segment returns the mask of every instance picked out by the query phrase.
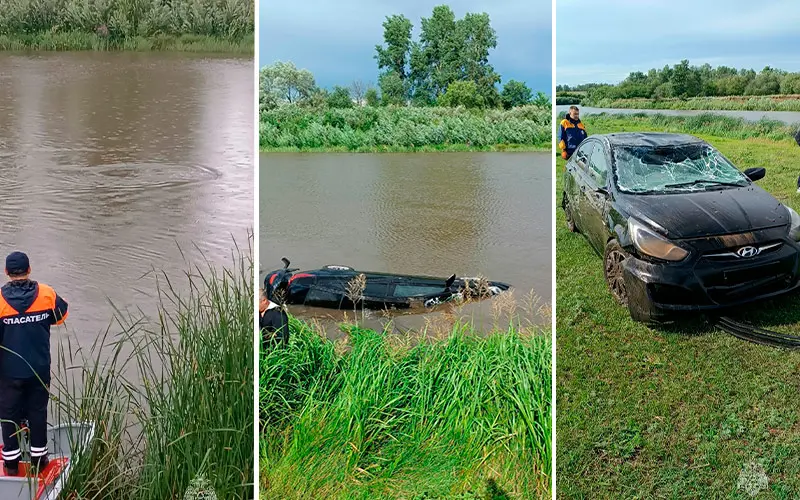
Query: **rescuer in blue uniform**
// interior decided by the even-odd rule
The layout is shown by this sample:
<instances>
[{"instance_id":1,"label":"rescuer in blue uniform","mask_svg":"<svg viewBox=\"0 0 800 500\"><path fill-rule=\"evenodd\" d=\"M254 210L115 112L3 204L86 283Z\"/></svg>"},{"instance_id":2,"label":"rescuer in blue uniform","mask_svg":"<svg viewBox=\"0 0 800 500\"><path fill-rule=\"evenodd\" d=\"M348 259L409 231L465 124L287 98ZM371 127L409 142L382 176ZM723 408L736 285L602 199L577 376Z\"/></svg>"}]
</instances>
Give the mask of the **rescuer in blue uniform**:
<instances>
[{"instance_id":1,"label":"rescuer in blue uniform","mask_svg":"<svg viewBox=\"0 0 800 500\"><path fill-rule=\"evenodd\" d=\"M559 145L562 152L562 158L569 159L580 144L587 136L586 130L583 124L579 118L579 110L577 106L571 106L568 113L560 123L560 135L561 139Z\"/></svg>"},{"instance_id":2,"label":"rescuer in blue uniform","mask_svg":"<svg viewBox=\"0 0 800 500\"><path fill-rule=\"evenodd\" d=\"M40 471L49 463L46 432L50 377L50 326L64 323L68 313L68 305L50 286L30 280L30 266L28 256L21 252L13 252L6 257L5 270L9 280L0 290L0 389L0 415L3 441L2 458L7 475L18 475L21 452L17 436L23 420L27 419L30 436L31 466Z\"/></svg>"}]
</instances>

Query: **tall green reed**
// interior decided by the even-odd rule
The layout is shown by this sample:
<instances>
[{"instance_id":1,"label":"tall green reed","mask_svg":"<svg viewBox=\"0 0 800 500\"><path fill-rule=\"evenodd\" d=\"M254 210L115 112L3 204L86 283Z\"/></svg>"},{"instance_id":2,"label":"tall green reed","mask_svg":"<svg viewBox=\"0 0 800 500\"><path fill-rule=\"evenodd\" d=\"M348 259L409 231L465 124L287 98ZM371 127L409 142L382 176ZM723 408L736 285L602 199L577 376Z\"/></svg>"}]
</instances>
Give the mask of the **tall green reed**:
<instances>
[{"instance_id":1,"label":"tall green reed","mask_svg":"<svg viewBox=\"0 0 800 500\"><path fill-rule=\"evenodd\" d=\"M776 140L790 139L796 132L799 124L790 125L778 120L763 119L754 122L735 117L725 116L709 112L693 116L670 116L658 113L654 114L639 113L629 114L613 114L605 113L589 115L584 119L589 127L607 128L611 124L622 126L614 129L620 131L645 131L649 127L655 128L661 131L696 134L705 134L723 138L738 139L765 138Z\"/></svg>"},{"instance_id":2,"label":"tall green reed","mask_svg":"<svg viewBox=\"0 0 800 500\"><path fill-rule=\"evenodd\" d=\"M485 147L504 144L544 147L550 143L550 109L528 106L506 110L469 110L461 108L367 107L348 109L326 109L318 110L293 106L283 106L276 109L262 112L260 116L260 148L294 148L298 149L335 148L354 150L384 147L413 148L461 144L476 147Z\"/></svg>"},{"instance_id":3,"label":"tall green reed","mask_svg":"<svg viewBox=\"0 0 800 500\"><path fill-rule=\"evenodd\" d=\"M117 322L122 332L112 335L110 329L87 349L70 343L63 345L55 367L53 392L56 396L51 413L57 421L83 421L95 424L97 436L76 458L65 491L76 498L111 499L134 498L151 499L180 498L198 477L208 480L219 498L252 498L255 462L253 455L253 266L251 254L236 250L233 267L219 269L207 263L186 273L186 282L179 287L163 274L158 281L159 311L155 322L117 312Z\"/></svg>"},{"instance_id":4,"label":"tall green reed","mask_svg":"<svg viewBox=\"0 0 800 500\"><path fill-rule=\"evenodd\" d=\"M491 490L528 498L548 495L551 453L550 385L551 375L549 334L516 323L483 337L471 324L456 322L445 339L427 338L423 332L410 347L391 335L350 325L345 327L348 342L346 350L325 339L311 324L291 319L292 339L288 348L269 351L261 357L260 398L262 418L261 449L261 475L263 498L294 498L304 494L340 498L356 496L477 494Z\"/></svg>"},{"instance_id":5,"label":"tall green reed","mask_svg":"<svg viewBox=\"0 0 800 500\"><path fill-rule=\"evenodd\" d=\"M5 0L0 11L0 36L7 35L23 36L44 33L89 33L112 42L135 37L150 37L191 34L207 36L230 40L239 40L254 34L254 4L253 0L68 0Z\"/></svg>"}]
</instances>

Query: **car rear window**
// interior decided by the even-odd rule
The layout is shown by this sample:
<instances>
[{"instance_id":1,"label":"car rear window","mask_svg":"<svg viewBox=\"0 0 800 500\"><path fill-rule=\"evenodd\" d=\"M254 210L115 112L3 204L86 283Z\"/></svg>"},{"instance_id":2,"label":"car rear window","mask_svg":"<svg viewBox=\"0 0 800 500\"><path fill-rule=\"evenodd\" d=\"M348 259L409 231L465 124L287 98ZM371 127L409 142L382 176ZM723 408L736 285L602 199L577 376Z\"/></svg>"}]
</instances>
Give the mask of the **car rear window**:
<instances>
[{"instance_id":1,"label":"car rear window","mask_svg":"<svg viewBox=\"0 0 800 500\"><path fill-rule=\"evenodd\" d=\"M618 147L614 148L614 155L617 187L623 192L640 193L697 191L731 185L747 186L749 180L717 150L708 144L699 143L676 146L664 146L660 147L642 146Z\"/></svg>"}]
</instances>

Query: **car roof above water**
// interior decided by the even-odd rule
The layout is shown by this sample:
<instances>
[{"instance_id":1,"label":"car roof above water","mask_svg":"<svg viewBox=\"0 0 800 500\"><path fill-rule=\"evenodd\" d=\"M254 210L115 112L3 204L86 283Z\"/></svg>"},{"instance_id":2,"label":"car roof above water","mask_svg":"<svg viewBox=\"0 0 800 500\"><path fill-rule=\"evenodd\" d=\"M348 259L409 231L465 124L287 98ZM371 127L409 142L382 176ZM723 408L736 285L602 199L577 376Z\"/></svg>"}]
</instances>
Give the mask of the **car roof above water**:
<instances>
[{"instance_id":1,"label":"car roof above water","mask_svg":"<svg viewBox=\"0 0 800 500\"><path fill-rule=\"evenodd\" d=\"M661 147L678 146L690 144L704 143L705 141L697 137L687 134L652 132L627 132L621 133L598 134L590 137L606 140L612 147Z\"/></svg>"}]
</instances>

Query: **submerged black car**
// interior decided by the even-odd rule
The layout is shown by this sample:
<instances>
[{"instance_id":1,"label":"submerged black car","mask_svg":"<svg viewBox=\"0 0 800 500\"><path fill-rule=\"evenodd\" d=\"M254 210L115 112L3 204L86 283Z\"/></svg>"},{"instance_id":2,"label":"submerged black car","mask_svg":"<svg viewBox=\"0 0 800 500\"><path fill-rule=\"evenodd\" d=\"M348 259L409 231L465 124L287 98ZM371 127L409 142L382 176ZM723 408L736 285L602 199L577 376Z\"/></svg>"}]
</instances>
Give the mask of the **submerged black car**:
<instances>
[{"instance_id":1,"label":"submerged black car","mask_svg":"<svg viewBox=\"0 0 800 500\"><path fill-rule=\"evenodd\" d=\"M618 133L591 136L582 143L566 165L562 204L570 229L583 233L593 247L604 258L604 274L609 289L618 302L627 306L633 319L645 322L657 322L679 311L704 311L734 306L786 293L800 287L800 216L754 183L765 176L765 168L754 168L741 172L713 146L695 136L658 133Z\"/></svg>"},{"instance_id":2,"label":"submerged black car","mask_svg":"<svg viewBox=\"0 0 800 500\"><path fill-rule=\"evenodd\" d=\"M407 309L414 306L432 307L467 295L472 298L486 298L509 290L511 286L505 283L483 280L476 278L458 278L454 275L444 278L357 271L347 266L330 265L319 269L300 272L298 268L290 268L290 262L284 257L284 268L267 273L263 285L269 299L280 303L337 309L365 308L378 310L389 309Z\"/></svg>"}]
</instances>

